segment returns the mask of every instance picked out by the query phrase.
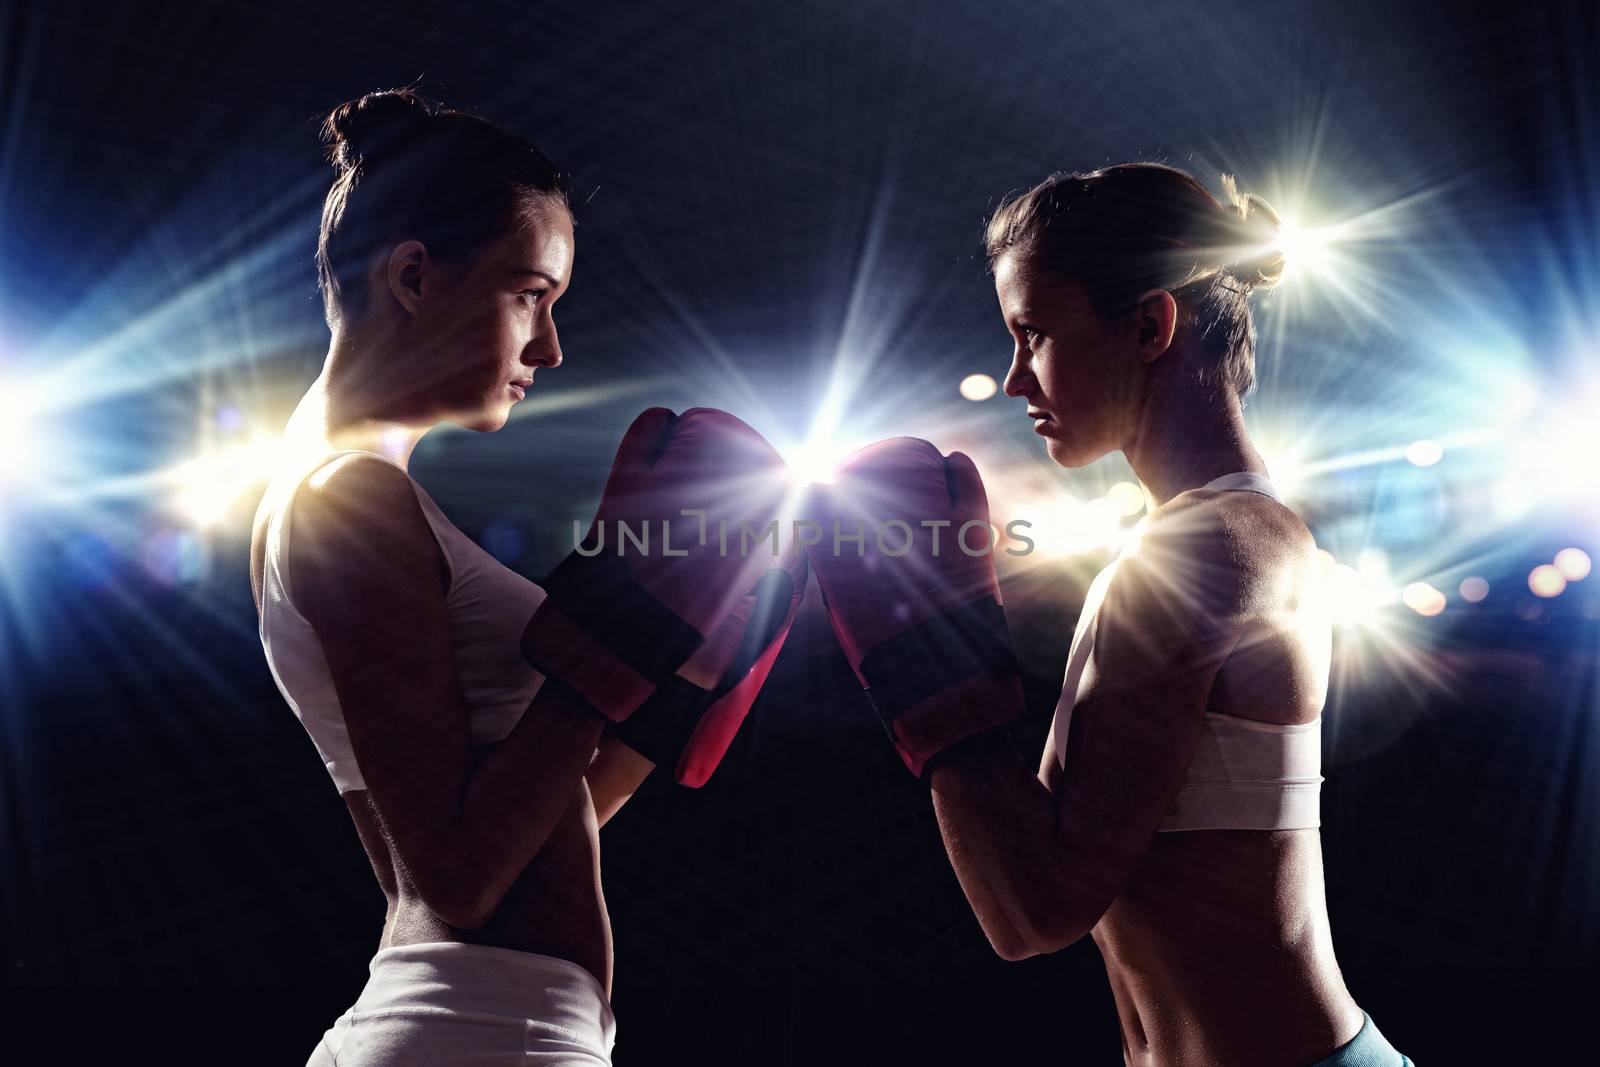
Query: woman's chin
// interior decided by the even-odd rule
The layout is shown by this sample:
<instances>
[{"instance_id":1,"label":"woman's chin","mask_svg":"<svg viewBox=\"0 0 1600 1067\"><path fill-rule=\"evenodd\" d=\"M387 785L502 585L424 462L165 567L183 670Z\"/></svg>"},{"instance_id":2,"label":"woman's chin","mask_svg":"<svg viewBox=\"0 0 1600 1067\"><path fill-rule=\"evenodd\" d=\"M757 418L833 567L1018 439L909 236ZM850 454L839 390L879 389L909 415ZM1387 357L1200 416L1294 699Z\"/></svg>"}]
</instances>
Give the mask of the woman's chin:
<instances>
[{"instance_id":1,"label":"woman's chin","mask_svg":"<svg viewBox=\"0 0 1600 1067\"><path fill-rule=\"evenodd\" d=\"M509 406L497 409L489 408L472 413L449 417L445 420L463 429L483 433L493 432L502 428L509 419Z\"/></svg>"},{"instance_id":2,"label":"woman's chin","mask_svg":"<svg viewBox=\"0 0 1600 1067\"><path fill-rule=\"evenodd\" d=\"M1047 453L1054 462L1066 468L1078 468L1088 465L1103 455L1104 451L1087 450L1063 439L1051 437L1046 439Z\"/></svg>"}]
</instances>

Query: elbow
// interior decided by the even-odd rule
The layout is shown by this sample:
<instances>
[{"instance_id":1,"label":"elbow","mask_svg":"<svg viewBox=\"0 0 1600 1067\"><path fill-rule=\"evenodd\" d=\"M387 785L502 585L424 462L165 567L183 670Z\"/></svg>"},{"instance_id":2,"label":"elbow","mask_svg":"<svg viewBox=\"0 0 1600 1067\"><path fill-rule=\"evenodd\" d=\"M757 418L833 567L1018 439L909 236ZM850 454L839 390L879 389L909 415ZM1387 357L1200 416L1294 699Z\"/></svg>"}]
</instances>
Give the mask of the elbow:
<instances>
[{"instance_id":1,"label":"elbow","mask_svg":"<svg viewBox=\"0 0 1600 1067\"><path fill-rule=\"evenodd\" d=\"M1031 921L1018 924L1018 933L1028 949L1022 956L1013 957L1018 959L1033 955L1049 955L1067 948L1088 934L1092 926L1063 916L1042 916Z\"/></svg>"},{"instance_id":2,"label":"elbow","mask_svg":"<svg viewBox=\"0 0 1600 1067\"><path fill-rule=\"evenodd\" d=\"M435 908L434 912L443 921L453 928L460 930L476 930L486 925L494 914L494 909L470 906L465 908L457 908L446 911Z\"/></svg>"},{"instance_id":3,"label":"elbow","mask_svg":"<svg viewBox=\"0 0 1600 1067\"><path fill-rule=\"evenodd\" d=\"M432 891L421 894L423 902L434 915L453 928L461 930L475 930L487 925L498 909L499 897L490 893L486 887L447 879L440 883L436 883Z\"/></svg>"},{"instance_id":4,"label":"elbow","mask_svg":"<svg viewBox=\"0 0 1600 1067\"><path fill-rule=\"evenodd\" d=\"M1013 916L1014 924L1026 951L1020 955L1010 956L1001 951L1002 958L1019 959L1034 955L1046 955L1061 951L1088 935L1106 908L1089 908L1071 900L1064 903L1060 901L1035 902L1018 910L1019 914Z\"/></svg>"},{"instance_id":5,"label":"elbow","mask_svg":"<svg viewBox=\"0 0 1600 1067\"><path fill-rule=\"evenodd\" d=\"M1003 940L991 938L990 942L992 947L999 958L1007 962L1015 962L1041 954L1019 936L1012 939Z\"/></svg>"},{"instance_id":6,"label":"elbow","mask_svg":"<svg viewBox=\"0 0 1600 1067\"><path fill-rule=\"evenodd\" d=\"M1046 955L1061 951L1079 940L1088 933L1091 927L1080 924L1062 923L1044 926L1034 925L1021 934L1028 947L1028 951L1024 955L1013 957L1004 957L1018 959L1033 955Z\"/></svg>"},{"instance_id":7,"label":"elbow","mask_svg":"<svg viewBox=\"0 0 1600 1067\"><path fill-rule=\"evenodd\" d=\"M1034 877L1017 880L1018 892L1011 902L1014 908L1013 923L1021 938L1034 953L1046 955L1061 951L1089 935L1121 893L1125 880L1121 873L1122 869L1081 863L1056 863L1033 871Z\"/></svg>"},{"instance_id":8,"label":"elbow","mask_svg":"<svg viewBox=\"0 0 1600 1067\"><path fill-rule=\"evenodd\" d=\"M459 930L476 930L485 926L494 915L494 909L471 906L462 907L458 906L449 908L432 907L431 909L438 918L453 928Z\"/></svg>"},{"instance_id":9,"label":"elbow","mask_svg":"<svg viewBox=\"0 0 1600 1067\"><path fill-rule=\"evenodd\" d=\"M1021 936L1007 914L1003 912L997 915L980 911L977 915L980 927L990 946L997 956L1009 962L1021 960L1038 954Z\"/></svg>"}]
</instances>

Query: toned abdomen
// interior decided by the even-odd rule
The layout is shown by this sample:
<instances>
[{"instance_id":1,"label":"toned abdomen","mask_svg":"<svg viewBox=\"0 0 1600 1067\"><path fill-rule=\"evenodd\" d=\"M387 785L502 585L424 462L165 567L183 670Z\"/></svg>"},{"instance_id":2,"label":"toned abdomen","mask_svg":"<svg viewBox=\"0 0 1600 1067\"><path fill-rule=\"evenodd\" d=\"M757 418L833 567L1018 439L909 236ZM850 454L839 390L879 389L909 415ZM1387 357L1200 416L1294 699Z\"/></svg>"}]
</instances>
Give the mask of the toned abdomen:
<instances>
[{"instance_id":1,"label":"toned abdomen","mask_svg":"<svg viewBox=\"0 0 1600 1067\"><path fill-rule=\"evenodd\" d=\"M1323 888L1318 830L1204 831L1159 834L1122 894L1096 926L1093 936L1106 962L1131 1063L1173 1065L1223 1063L1243 1067L1317 1061L1354 1036L1362 1023L1361 1013L1345 989L1332 949Z\"/></svg>"}]
</instances>

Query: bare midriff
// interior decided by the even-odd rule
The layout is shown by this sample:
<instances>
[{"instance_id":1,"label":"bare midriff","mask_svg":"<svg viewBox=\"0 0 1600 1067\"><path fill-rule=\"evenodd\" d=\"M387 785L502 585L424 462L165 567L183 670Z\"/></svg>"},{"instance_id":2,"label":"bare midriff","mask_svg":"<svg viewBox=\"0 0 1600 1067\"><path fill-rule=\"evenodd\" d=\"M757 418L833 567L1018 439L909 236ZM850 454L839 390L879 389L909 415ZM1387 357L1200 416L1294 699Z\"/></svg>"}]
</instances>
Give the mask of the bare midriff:
<instances>
[{"instance_id":1,"label":"bare midriff","mask_svg":"<svg viewBox=\"0 0 1600 1067\"><path fill-rule=\"evenodd\" d=\"M600 879L598 826L586 784L580 778L575 784L572 801L543 844L511 886L488 922L475 929L461 929L444 922L425 904L401 866L398 870L365 789L342 794L386 899L388 908L379 948L434 942L458 942L499 947L549 956L573 962L590 972L610 996L612 960L611 932Z\"/></svg>"}]
</instances>

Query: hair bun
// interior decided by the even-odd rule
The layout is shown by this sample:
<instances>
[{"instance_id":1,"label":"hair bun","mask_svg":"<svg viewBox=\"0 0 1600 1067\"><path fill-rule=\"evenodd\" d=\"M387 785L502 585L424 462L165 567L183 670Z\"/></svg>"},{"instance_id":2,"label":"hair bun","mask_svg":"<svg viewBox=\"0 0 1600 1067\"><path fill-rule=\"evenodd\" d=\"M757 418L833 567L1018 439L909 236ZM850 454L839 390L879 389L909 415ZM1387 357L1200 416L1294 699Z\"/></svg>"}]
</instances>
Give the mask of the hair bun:
<instances>
[{"instance_id":1,"label":"hair bun","mask_svg":"<svg viewBox=\"0 0 1600 1067\"><path fill-rule=\"evenodd\" d=\"M322 125L322 138L329 143L328 156L331 163L341 169L350 169L385 154L425 133L440 109L438 105L409 89L399 88L371 92L337 106L325 118Z\"/></svg>"},{"instance_id":2,"label":"hair bun","mask_svg":"<svg viewBox=\"0 0 1600 1067\"><path fill-rule=\"evenodd\" d=\"M1227 211L1238 217L1234 223L1237 235L1232 243L1240 254L1225 266L1226 273L1249 289L1272 288L1281 282L1286 265L1286 255L1281 241L1282 220L1266 199L1254 194L1241 194L1232 175L1222 175L1222 184L1228 203Z\"/></svg>"}]
</instances>

